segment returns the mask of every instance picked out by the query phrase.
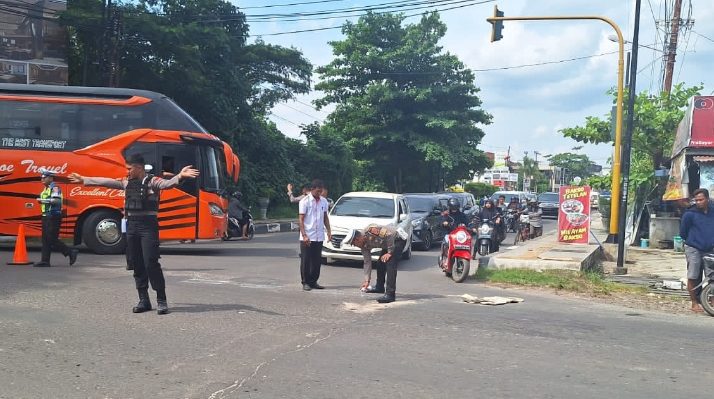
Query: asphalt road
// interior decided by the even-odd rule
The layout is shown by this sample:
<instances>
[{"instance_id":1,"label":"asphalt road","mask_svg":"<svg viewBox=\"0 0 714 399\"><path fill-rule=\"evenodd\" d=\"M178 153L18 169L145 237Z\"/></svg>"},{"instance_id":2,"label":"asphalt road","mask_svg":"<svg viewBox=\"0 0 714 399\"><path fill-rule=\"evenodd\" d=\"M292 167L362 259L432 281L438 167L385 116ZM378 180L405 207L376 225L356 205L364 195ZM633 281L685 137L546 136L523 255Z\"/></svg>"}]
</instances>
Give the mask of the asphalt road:
<instances>
[{"instance_id":1,"label":"asphalt road","mask_svg":"<svg viewBox=\"0 0 714 399\"><path fill-rule=\"evenodd\" d=\"M48 269L5 265L12 252L0 251L0 398L543 398L708 398L711 376L709 338L714 336L714 319L704 316L651 313L549 294L491 288L471 280L459 285L444 277L436 266L437 251L415 252L411 260L400 263L397 288L398 302L378 306L374 294L360 294L361 269L355 263L323 266L320 282L327 290L302 292L299 279L296 233L279 233L244 242L168 245L162 248L171 314L159 317L155 312L135 315L130 311L137 298L122 256L99 256L83 253L71 269L57 253L52 259L57 266ZM465 305L458 296L466 293L478 296L501 295L522 297L525 302L500 306Z\"/></svg>"}]
</instances>

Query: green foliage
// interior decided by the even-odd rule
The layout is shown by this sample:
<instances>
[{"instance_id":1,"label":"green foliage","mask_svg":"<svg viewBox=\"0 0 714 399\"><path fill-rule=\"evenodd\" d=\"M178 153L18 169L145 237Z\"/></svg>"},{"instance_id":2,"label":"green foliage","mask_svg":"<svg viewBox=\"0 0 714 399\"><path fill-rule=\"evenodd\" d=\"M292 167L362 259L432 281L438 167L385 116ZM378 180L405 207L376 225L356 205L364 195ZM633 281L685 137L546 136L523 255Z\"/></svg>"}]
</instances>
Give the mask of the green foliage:
<instances>
[{"instance_id":1,"label":"green foliage","mask_svg":"<svg viewBox=\"0 0 714 399\"><path fill-rule=\"evenodd\" d=\"M549 287L554 289L596 295L609 295L620 292L643 294L647 293L646 288L629 286L625 284L610 282L604 279L601 274L594 272L580 272L568 270L549 270L539 271L528 269L478 269L476 279L497 283L531 286Z\"/></svg>"},{"instance_id":2,"label":"green foliage","mask_svg":"<svg viewBox=\"0 0 714 399\"><path fill-rule=\"evenodd\" d=\"M486 183L476 182L469 182L464 186L464 190L472 194L477 198L480 198L484 196L490 196L494 193L499 190L499 187L491 185Z\"/></svg>"},{"instance_id":3,"label":"green foliage","mask_svg":"<svg viewBox=\"0 0 714 399\"><path fill-rule=\"evenodd\" d=\"M639 93L635 99L634 116L634 129L632 139L631 173L630 178L632 187L645 183L654 184L654 169L666 161L670 156L677 127L683 116L688 103L688 99L698 94L703 87L697 86L685 88L681 83L674 86L670 93L663 92L658 95L650 95L645 92ZM610 133L611 118L609 114L605 118L587 117L585 125L561 130L565 137L569 137L581 142L590 143L604 143L611 142ZM627 116L623 115L623 134L626 127ZM611 95L616 99L616 92L610 91Z\"/></svg>"},{"instance_id":4,"label":"green foliage","mask_svg":"<svg viewBox=\"0 0 714 399\"><path fill-rule=\"evenodd\" d=\"M292 158L298 173L307 181L316 178L322 179L329 191L329 196L335 199L345 192L352 191L352 184L355 167L351 151L338 135L327 126L320 126L317 122L303 127L302 134L307 140L304 144L296 140L292 141Z\"/></svg>"},{"instance_id":5,"label":"green foliage","mask_svg":"<svg viewBox=\"0 0 714 399\"><path fill-rule=\"evenodd\" d=\"M484 133L476 124L490 124L491 116L481 110L473 73L454 55L443 52L438 43L447 29L436 13L426 13L419 23L403 25L404 15L368 13L355 23L347 23L343 29L346 39L330 43L335 57L331 63L316 70L323 80L314 87L326 95L315 103L320 107L335 103L336 109L329 115L326 127L344 139L358 162L355 186L359 188L384 187L396 192L433 190L433 181L446 174L452 181L470 177L470 171L482 168L489 163L483 153L476 148Z\"/></svg>"},{"instance_id":6,"label":"green foliage","mask_svg":"<svg viewBox=\"0 0 714 399\"><path fill-rule=\"evenodd\" d=\"M586 179L586 184L590 186L595 190L609 190L611 187L611 182L612 178L611 174L603 176L591 176Z\"/></svg>"},{"instance_id":7,"label":"green foliage","mask_svg":"<svg viewBox=\"0 0 714 399\"><path fill-rule=\"evenodd\" d=\"M548 156L550 165L567 169L570 176L578 176L584 179L592 175L592 162L586 155L567 152Z\"/></svg>"},{"instance_id":8,"label":"green foliage","mask_svg":"<svg viewBox=\"0 0 714 399\"><path fill-rule=\"evenodd\" d=\"M543 181L544 177L542 173L539 169L538 163L534 159L529 157L525 155L522 161L519 165L518 175L519 173L518 185L519 189L523 187L523 180L525 176L532 178L530 188L532 190L538 187L539 182Z\"/></svg>"},{"instance_id":9,"label":"green foliage","mask_svg":"<svg viewBox=\"0 0 714 399\"><path fill-rule=\"evenodd\" d=\"M297 49L267 44L260 40L248 44L248 27L244 15L236 6L225 0L145 0L116 4L116 11L121 14L122 33L114 38L105 35L102 16L104 4L101 0L79 0L68 3L68 10L59 17L70 33L71 51L69 55L70 85L104 86L109 82L102 65L108 65L110 52L115 50L119 86L157 91L170 97L195 118L209 131L229 143L242 160L239 187L249 203L259 195L285 201L284 188L287 182L303 180L308 172L295 170L294 155L315 150L295 145L267 120L267 113L275 104L310 90L312 66ZM341 164L322 164L326 171L336 169Z\"/></svg>"}]
</instances>

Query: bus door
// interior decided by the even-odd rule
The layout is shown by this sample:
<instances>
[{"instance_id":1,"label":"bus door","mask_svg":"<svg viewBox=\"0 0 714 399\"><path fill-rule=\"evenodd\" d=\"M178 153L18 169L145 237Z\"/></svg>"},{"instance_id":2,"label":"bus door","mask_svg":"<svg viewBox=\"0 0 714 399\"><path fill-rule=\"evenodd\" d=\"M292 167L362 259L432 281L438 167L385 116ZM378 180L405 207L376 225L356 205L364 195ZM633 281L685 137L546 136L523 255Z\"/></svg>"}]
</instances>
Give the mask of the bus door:
<instances>
[{"instance_id":1,"label":"bus door","mask_svg":"<svg viewBox=\"0 0 714 399\"><path fill-rule=\"evenodd\" d=\"M159 225L162 239L198 239L198 229L199 225L198 214L199 185L196 179L183 179L177 188L166 190L161 194L160 203ZM199 161L198 146L184 143L176 144L163 143L158 145L157 162L153 173L158 176L169 179L178 174L185 167L191 165L196 169Z\"/></svg>"},{"instance_id":2,"label":"bus door","mask_svg":"<svg viewBox=\"0 0 714 399\"><path fill-rule=\"evenodd\" d=\"M184 179L178 187L162 191L160 195L159 214L158 219L161 240L173 240L196 239L197 225L198 184L194 179ZM150 173L156 176L169 179L180 172L182 168L188 165L196 165L198 161L198 149L196 145L181 143L161 143L135 142L124 151L125 160L135 154L141 154L148 165L152 165Z\"/></svg>"}]
</instances>

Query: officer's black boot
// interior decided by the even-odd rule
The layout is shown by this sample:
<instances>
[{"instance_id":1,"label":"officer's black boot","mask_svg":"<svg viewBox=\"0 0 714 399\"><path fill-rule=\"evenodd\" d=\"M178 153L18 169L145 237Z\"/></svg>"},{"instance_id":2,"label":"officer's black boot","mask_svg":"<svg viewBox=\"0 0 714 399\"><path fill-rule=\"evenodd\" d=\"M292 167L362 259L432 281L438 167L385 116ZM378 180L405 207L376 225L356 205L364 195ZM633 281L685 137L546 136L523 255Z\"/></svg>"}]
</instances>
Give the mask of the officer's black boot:
<instances>
[{"instance_id":1,"label":"officer's black boot","mask_svg":"<svg viewBox=\"0 0 714 399\"><path fill-rule=\"evenodd\" d=\"M151 303L149 297L148 290L139 290L139 301L135 307L132 310L133 313L140 313L148 311L152 309Z\"/></svg>"},{"instance_id":2,"label":"officer's black boot","mask_svg":"<svg viewBox=\"0 0 714 399\"><path fill-rule=\"evenodd\" d=\"M157 293L157 314L162 315L168 314L169 312L165 292L161 291Z\"/></svg>"}]
</instances>

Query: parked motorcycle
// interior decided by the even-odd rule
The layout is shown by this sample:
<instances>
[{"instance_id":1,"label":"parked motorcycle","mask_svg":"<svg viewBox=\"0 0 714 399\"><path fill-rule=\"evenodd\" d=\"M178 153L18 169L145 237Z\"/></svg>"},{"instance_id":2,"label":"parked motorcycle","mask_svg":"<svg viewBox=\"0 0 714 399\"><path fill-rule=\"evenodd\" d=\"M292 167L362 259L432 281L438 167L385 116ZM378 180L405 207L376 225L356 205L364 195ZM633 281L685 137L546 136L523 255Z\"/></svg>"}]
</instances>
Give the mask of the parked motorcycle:
<instances>
[{"instance_id":1,"label":"parked motorcycle","mask_svg":"<svg viewBox=\"0 0 714 399\"><path fill-rule=\"evenodd\" d=\"M438 260L438 264L447 277L451 277L456 283L462 283L467 277L470 269L471 251L471 235L466 226L459 225L447 235L445 243L442 246L442 250Z\"/></svg>"},{"instance_id":2,"label":"parked motorcycle","mask_svg":"<svg viewBox=\"0 0 714 399\"><path fill-rule=\"evenodd\" d=\"M703 265L705 274L705 278L700 286L702 287L699 298L702 307L709 315L714 316L714 253L706 253L703 257Z\"/></svg>"},{"instance_id":3,"label":"parked motorcycle","mask_svg":"<svg viewBox=\"0 0 714 399\"><path fill-rule=\"evenodd\" d=\"M497 247L496 243L497 237L497 233L494 221L490 219L482 219L478 227L473 229L473 232L477 234L477 239L475 251L481 256L486 256L497 251Z\"/></svg>"},{"instance_id":4,"label":"parked motorcycle","mask_svg":"<svg viewBox=\"0 0 714 399\"><path fill-rule=\"evenodd\" d=\"M225 241L229 240L234 237L242 237L242 227L238 219L234 217L228 216L228 224L226 234L221 238ZM247 231L247 239L249 240L253 238L255 233L254 219L250 211L247 211L248 226Z\"/></svg>"}]
</instances>

